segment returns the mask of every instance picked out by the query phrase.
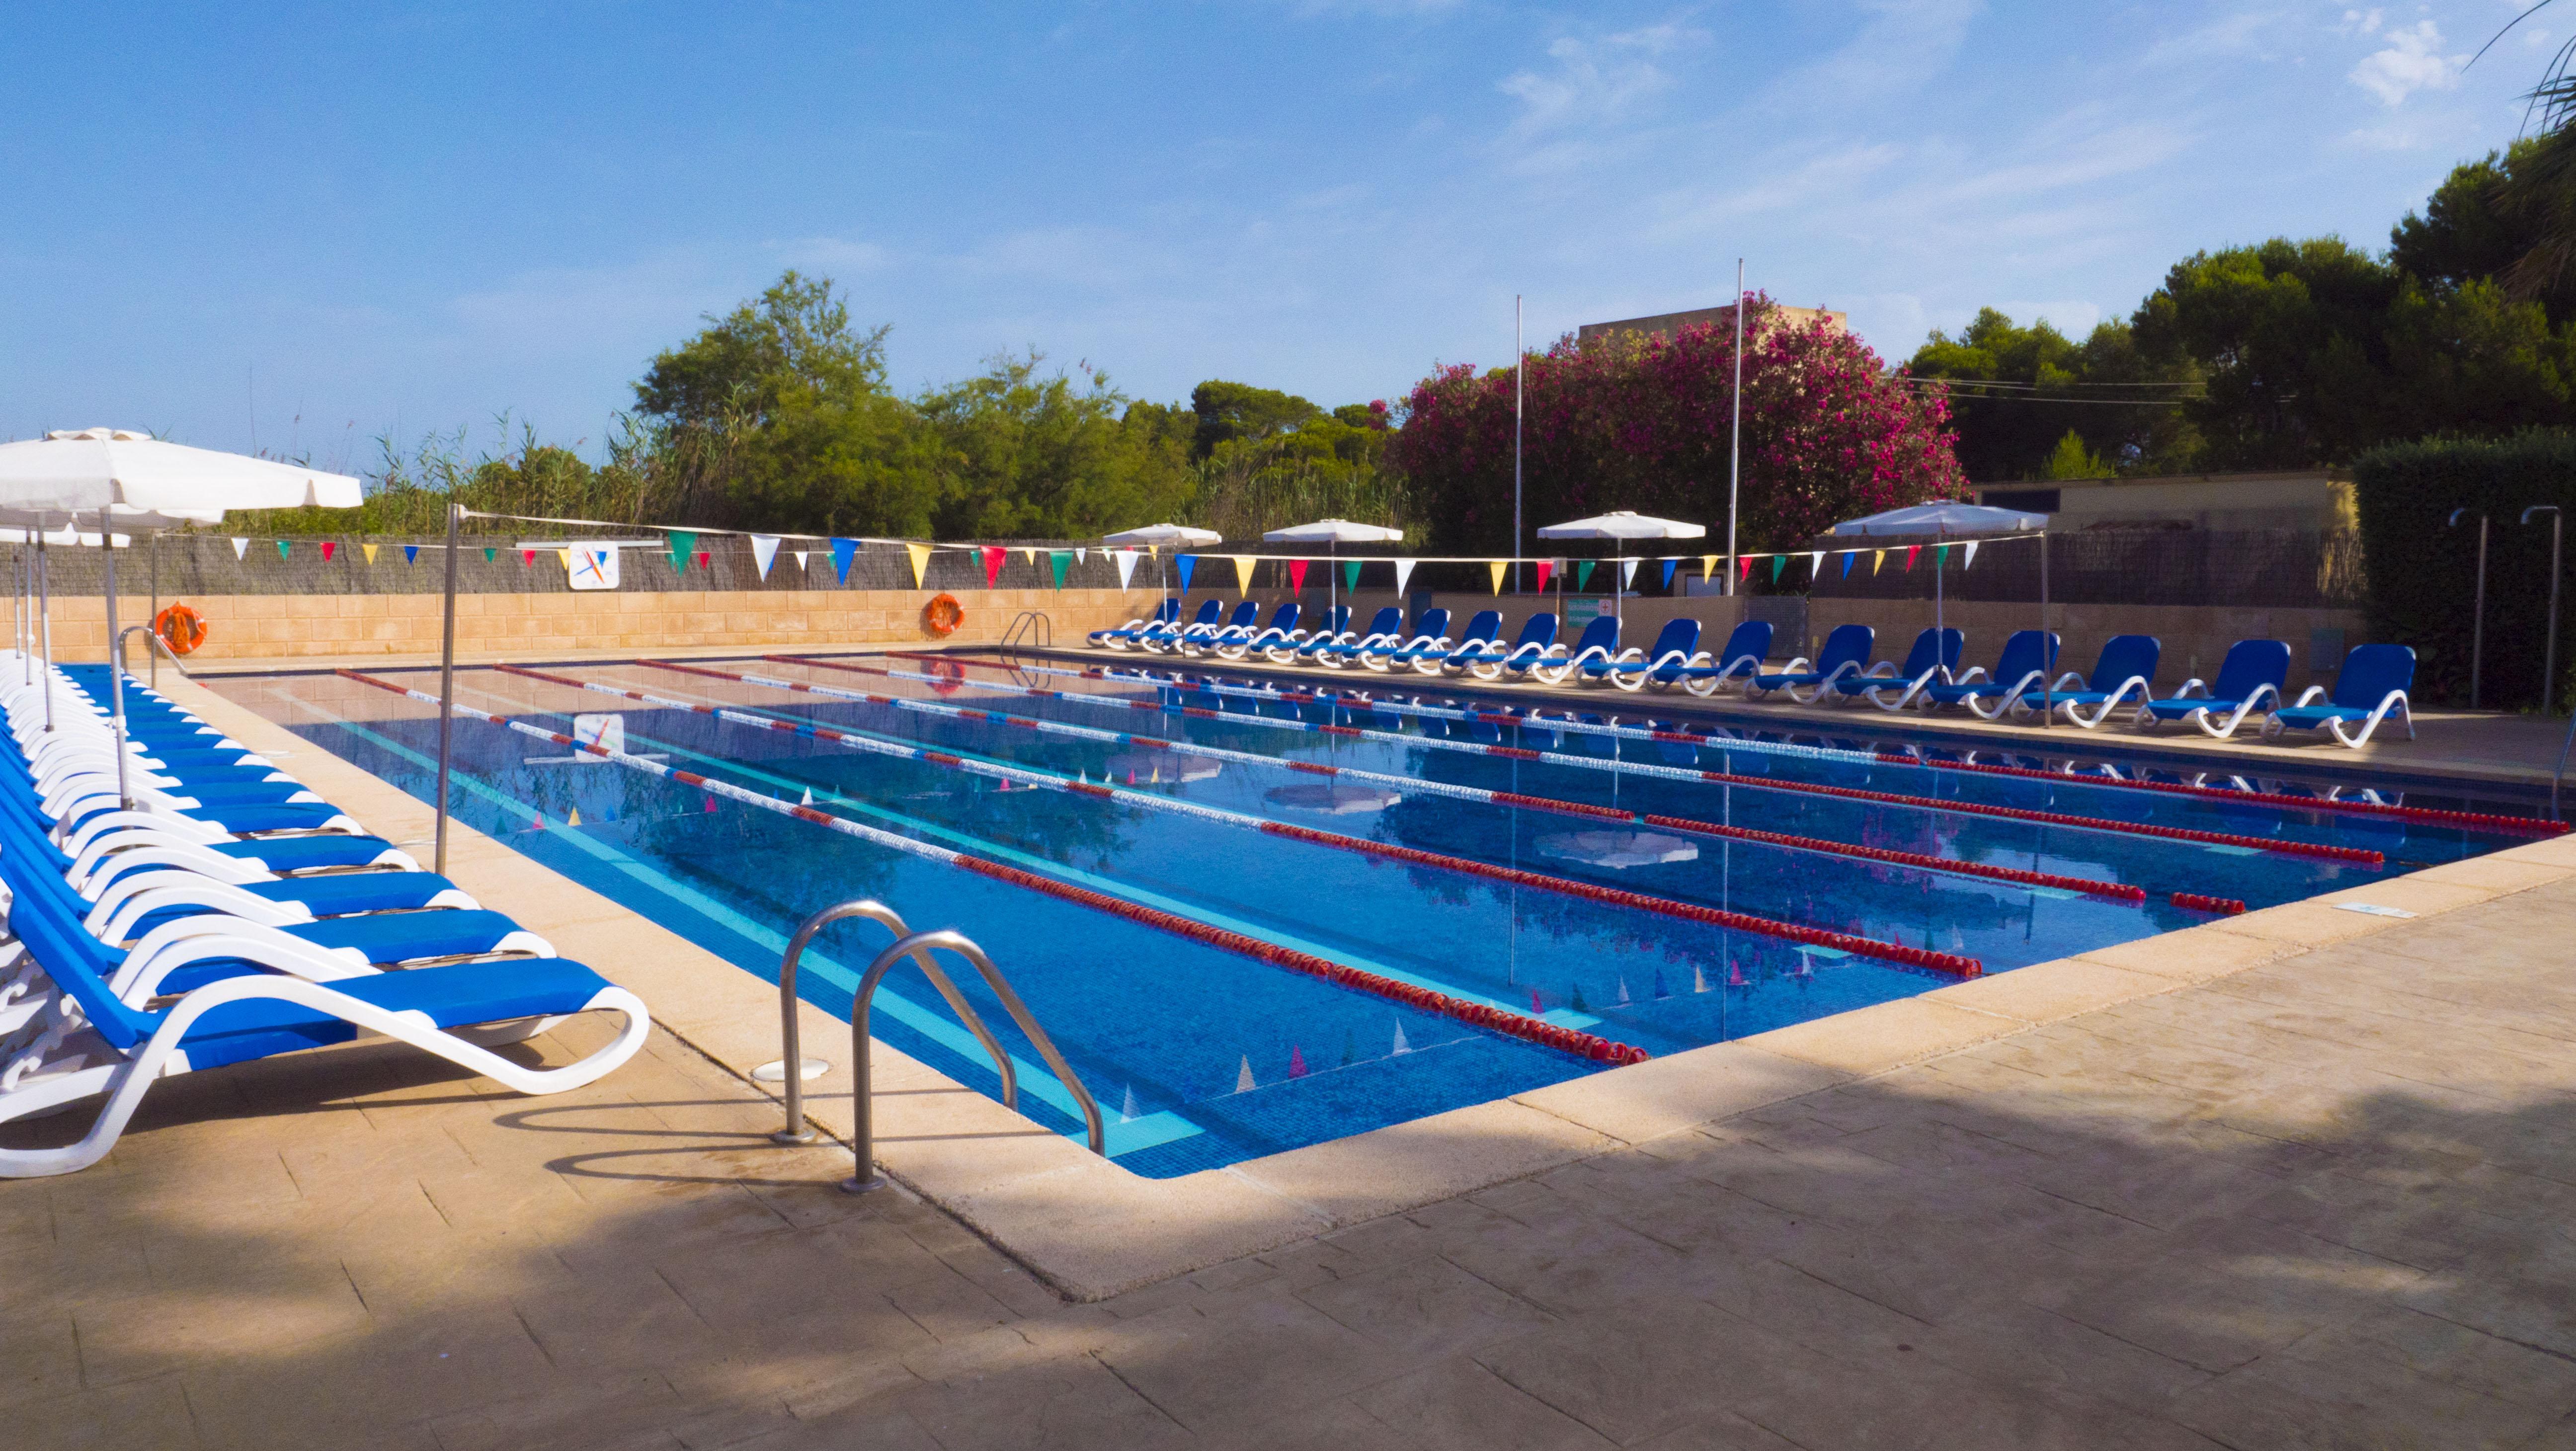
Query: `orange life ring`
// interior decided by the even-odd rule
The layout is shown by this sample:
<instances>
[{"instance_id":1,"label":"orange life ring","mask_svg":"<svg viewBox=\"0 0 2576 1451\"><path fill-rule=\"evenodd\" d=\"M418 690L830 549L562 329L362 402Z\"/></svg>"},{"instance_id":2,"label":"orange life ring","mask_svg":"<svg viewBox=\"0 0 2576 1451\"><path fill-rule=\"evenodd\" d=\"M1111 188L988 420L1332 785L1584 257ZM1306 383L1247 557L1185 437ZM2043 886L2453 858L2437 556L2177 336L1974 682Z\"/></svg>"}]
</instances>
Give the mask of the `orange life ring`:
<instances>
[{"instance_id":1,"label":"orange life ring","mask_svg":"<svg viewBox=\"0 0 2576 1451\"><path fill-rule=\"evenodd\" d=\"M954 596L943 592L936 596L925 605L921 615L923 625L932 635L944 637L954 632L962 622L963 616L962 606Z\"/></svg>"},{"instance_id":2,"label":"orange life ring","mask_svg":"<svg viewBox=\"0 0 2576 1451\"><path fill-rule=\"evenodd\" d=\"M173 654L184 655L191 653L202 645L207 635L207 625L200 615L184 603L175 603L163 609L154 619L153 630L166 642Z\"/></svg>"}]
</instances>

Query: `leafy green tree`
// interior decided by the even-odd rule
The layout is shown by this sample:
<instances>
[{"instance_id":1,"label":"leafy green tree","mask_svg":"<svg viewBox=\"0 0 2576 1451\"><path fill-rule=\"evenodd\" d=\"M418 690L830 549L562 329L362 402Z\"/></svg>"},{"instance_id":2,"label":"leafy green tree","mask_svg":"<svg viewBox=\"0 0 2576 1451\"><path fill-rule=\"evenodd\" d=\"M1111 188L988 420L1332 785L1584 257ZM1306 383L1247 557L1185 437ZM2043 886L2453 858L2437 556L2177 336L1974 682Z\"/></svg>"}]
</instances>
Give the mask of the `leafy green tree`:
<instances>
[{"instance_id":1,"label":"leafy green tree","mask_svg":"<svg viewBox=\"0 0 2576 1451\"><path fill-rule=\"evenodd\" d=\"M2140 353L2125 321L2102 321L2080 345L2042 319L2023 327L1996 309L1986 308L1955 337L1936 329L1910 360L1907 370L1917 378L1953 380L1949 395L1961 464L1971 479L1999 481L2046 476L2061 432L2071 429L2108 444L2108 460L2122 473L2154 473L2187 467L2198 440L2176 408L2164 405L2196 376L2188 361L2150 361Z\"/></svg>"},{"instance_id":2,"label":"leafy green tree","mask_svg":"<svg viewBox=\"0 0 2576 1451\"><path fill-rule=\"evenodd\" d=\"M1167 409L1136 410L1097 372L1042 374L1042 355L997 357L985 373L927 394L918 403L922 429L934 458L940 499L933 521L940 536L952 538L1080 538L1159 518L1181 509L1192 490L1186 456L1170 428Z\"/></svg>"},{"instance_id":3,"label":"leafy green tree","mask_svg":"<svg viewBox=\"0 0 2576 1451\"><path fill-rule=\"evenodd\" d=\"M1192 405L1197 421L1193 455L1202 459L1212 456L1218 446L1229 441L1257 441L1300 428L1324 412L1307 399L1283 392L1224 380L1208 380L1193 390Z\"/></svg>"},{"instance_id":4,"label":"leafy green tree","mask_svg":"<svg viewBox=\"0 0 2576 1451\"><path fill-rule=\"evenodd\" d=\"M2111 476L2112 470L2102 457L2087 446L2080 434L2070 428L2058 442L2051 454L2042 477L2051 480L2095 479Z\"/></svg>"}]
</instances>

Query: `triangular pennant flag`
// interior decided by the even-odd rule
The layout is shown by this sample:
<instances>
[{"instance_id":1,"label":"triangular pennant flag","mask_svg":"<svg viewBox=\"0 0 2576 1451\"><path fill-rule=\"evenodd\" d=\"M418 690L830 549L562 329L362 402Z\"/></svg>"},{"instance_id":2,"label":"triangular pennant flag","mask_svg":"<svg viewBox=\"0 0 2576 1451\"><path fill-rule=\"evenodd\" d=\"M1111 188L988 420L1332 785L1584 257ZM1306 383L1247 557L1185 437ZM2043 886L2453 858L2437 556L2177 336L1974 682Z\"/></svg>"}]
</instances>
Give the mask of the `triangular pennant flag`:
<instances>
[{"instance_id":1,"label":"triangular pennant flag","mask_svg":"<svg viewBox=\"0 0 2576 1451\"><path fill-rule=\"evenodd\" d=\"M1114 552L1112 556L1117 568L1120 588L1122 593L1129 590L1133 573L1138 561L1137 552L1132 549L1122 549Z\"/></svg>"},{"instance_id":2,"label":"triangular pennant flag","mask_svg":"<svg viewBox=\"0 0 2576 1451\"><path fill-rule=\"evenodd\" d=\"M1714 555L1705 555L1700 558L1703 565L1703 582L1707 581L1713 577L1714 567L1720 556Z\"/></svg>"},{"instance_id":3,"label":"triangular pennant flag","mask_svg":"<svg viewBox=\"0 0 2576 1451\"><path fill-rule=\"evenodd\" d=\"M1946 566L1946 559L1950 548L1949 544L1940 544L1935 547L1935 556L1936 570Z\"/></svg>"},{"instance_id":4,"label":"triangular pennant flag","mask_svg":"<svg viewBox=\"0 0 2576 1451\"><path fill-rule=\"evenodd\" d=\"M1535 571L1536 587L1538 591L1544 592L1555 569L1556 561L1552 559L1535 560Z\"/></svg>"},{"instance_id":5,"label":"triangular pennant flag","mask_svg":"<svg viewBox=\"0 0 2576 1451\"><path fill-rule=\"evenodd\" d=\"M1739 574L1739 584L1748 579L1753 562L1753 556L1738 556L1737 563Z\"/></svg>"},{"instance_id":6,"label":"triangular pennant flag","mask_svg":"<svg viewBox=\"0 0 2576 1451\"><path fill-rule=\"evenodd\" d=\"M337 545L335 541L323 541L320 546L322 557L326 563L333 559Z\"/></svg>"},{"instance_id":7,"label":"triangular pennant flag","mask_svg":"<svg viewBox=\"0 0 2576 1451\"><path fill-rule=\"evenodd\" d=\"M1597 561L1586 559L1576 563L1576 590L1581 591L1587 588L1589 578L1597 566Z\"/></svg>"},{"instance_id":8,"label":"triangular pennant flag","mask_svg":"<svg viewBox=\"0 0 2576 1451\"><path fill-rule=\"evenodd\" d=\"M1288 573L1293 594L1302 594L1303 583L1308 571L1310 561L1303 559L1290 560L1288 567Z\"/></svg>"},{"instance_id":9,"label":"triangular pennant flag","mask_svg":"<svg viewBox=\"0 0 2576 1451\"><path fill-rule=\"evenodd\" d=\"M829 542L839 583L845 585L859 546L855 539L835 537Z\"/></svg>"},{"instance_id":10,"label":"triangular pennant flag","mask_svg":"<svg viewBox=\"0 0 2576 1451\"><path fill-rule=\"evenodd\" d=\"M1680 562L1679 558L1663 560L1662 587L1669 592L1672 586L1673 580Z\"/></svg>"},{"instance_id":11,"label":"triangular pennant flag","mask_svg":"<svg viewBox=\"0 0 2576 1451\"><path fill-rule=\"evenodd\" d=\"M676 569L685 574L689 560L694 551L697 537L695 531L673 530L668 532L666 541L670 558Z\"/></svg>"},{"instance_id":12,"label":"triangular pennant flag","mask_svg":"<svg viewBox=\"0 0 2576 1451\"><path fill-rule=\"evenodd\" d=\"M1841 577L1847 579L1857 557L1857 551L1844 551L1842 555L1842 564Z\"/></svg>"},{"instance_id":13,"label":"triangular pennant flag","mask_svg":"<svg viewBox=\"0 0 2576 1451\"><path fill-rule=\"evenodd\" d=\"M1873 568L1872 573L1874 577L1882 568L1886 552L1884 549L1873 551Z\"/></svg>"},{"instance_id":14,"label":"triangular pennant flag","mask_svg":"<svg viewBox=\"0 0 2576 1451\"><path fill-rule=\"evenodd\" d=\"M1362 567L1361 561L1349 561L1341 565L1345 590L1356 592Z\"/></svg>"},{"instance_id":15,"label":"triangular pennant flag","mask_svg":"<svg viewBox=\"0 0 2576 1451\"><path fill-rule=\"evenodd\" d=\"M711 551L702 549L695 552L693 557L698 568L702 571L708 570L711 565Z\"/></svg>"},{"instance_id":16,"label":"triangular pennant flag","mask_svg":"<svg viewBox=\"0 0 2576 1451\"><path fill-rule=\"evenodd\" d=\"M403 547L407 565L416 565L417 556L420 546L407 544Z\"/></svg>"},{"instance_id":17,"label":"triangular pennant flag","mask_svg":"<svg viewBox=\"0 0 2576 1451\"><path fill-rule=\"evenodd\" d=\"M1904 568L1909 571L1913 568L1922 546L1921 545L1907 546Z\"/></svg>"},{"instance_id":18,"label":"triangular pennant flag","mask_svg":"<svg viewBox=\"0 0 2576 1451\"><path fill-rule=\"evenodd\" d=\"M1780 579L1784 570L1787 556L1783 555L1773 555L1771 563L1771 581L1776 585Z\"/></svg>"},{"instance_id":19,"label":"triangular pennant flag","mask_svg":"<svg viewBox=\"0 0 2576 1451\"><path fill-rule=\"evenodd\" d=\"M234 537L230 541L234 549L237 561L243 558L249 539L242 537Z\"/></svg>"},{"instance_id":20,"label":"triangular pennant flag","mask_svg":"<svg viewBox=\"0 0 2576 1451\"><path fill-rule=\"evenodd\" d=\"M1028 547L1023 547L1020 551L1023 557L1024 563L1034 566L1038 550Z\"/></svg>"},{"instance_id":21,"label":"triangular pennant flag","mask_svg":"<svg viewBox=\"0 0 2576 1451\"><path fill-rule=\"evenodd\" d=\"M751 542L759 578L765 580L773 565L780 541L776 536L751 535Z\"/></svg>"},{"instance_id":22,"label":"triangular pennant flag","mask_svg":"<svg viewBox=\"0 0 2576 1451\"><path fill-rule=\"evenodd\" d=\"M497 557L497 547L486 546L483 551L487 564L495 562Z\"/></svg>"},{"instance_id":23,"label":"triangular pennant flag","mask_svg":"<svg viewBox=\"0 0 2576 1451\"><path fill-rule=\"evenodd\" d=\"M1962 565L1963 571L1972 567L1974 558L1978 547L1978 542L1971 541L1964 544Z\"/></svg>"},{"instance_id":24,"label":"triangular pennant flag","mask_svg":"<svg viewBox=\"0 0 2576 1451\"><path fill-rule=\"evenodd\" d=\"M1509 565L1503 561L1491 561L1489 567L1491 576L1493 593L1498 596Z\"/></svg>"},{"instance_id":25,"label":"triangular pennant flag","mask_svg":"<svg viewBox=\"0 0 2576 1451\"><path fill-rule=\"evenodd\" d=\"M1815 551L1810 554L1811 568L1811 581L1821 574L1821 562L1824 556L1823 551Z\"/></svg>"},{"instance_id":26,"label":"triangular pennant flag","mask_svg":"<svg viewBox=\"0 0 2576 1451\"><path fill-rule=\"evenodd\" d=\"M1087 562L1087 549L1083 547L1077 547L1073 552L1075 562L1079 564Z\"/></svg>"},{"instance_id":27,"label":"triangular pennant flag","mask_svg":"<svg viewBox=\"0 0 2576 1451\"><path fill-rule=\"evenodd\" d=\"M1398 559L1394 561L1396 593L1401 596L1406 594L1410 576L1415 567L1416 561L1411 559Z\"/></svg>"},{"instance_id":28,"label":"triangular pennant flag","mask_svg":"<svg viewBox=\"0 0 2576 1451\"><path fill-rule=\"evenodd\" d=\"M1064 588L1072 559L1070 551L1053 551L1049 554L1055 588L1059 590Z\"/></svg>"},{"instance_id":29,"label":"triangular pennant flag","mask_svg":"<svg viewBox=\"0 0 2576 1451\"><path fill-rule=\"evenodd\" d=\"M1633 559L1620 560L1621 587L1624 592L1632 583L1634 574L1641 561Z\"/></svg>"},{"instance_id":30,"label":"triangular pennant flag","mask_svg":"<svg viewBox=\"0 0 2576 1451\"><path fill-rule=\"evenodd\" d=\"M1252 577L1255 560L1253 556L1230 556L1235 567L1238 592L1248 592Z\"/></svg>"},{"instance_id":31,"label":"triangular pennant flag","mask_svg":"<svg viewBox=\"0 0 2576 1451\"><path fill-rule=\"evenodd\" d=\"M281 560L285 560L290 557L291 541L281 539L276 541Z\"/></svg>"},{"instance_id":32,"label":"triangular pennant flag","mask_svg":"<svg viewBox=\"0 0 2576 1451\"><path fill-rule=\"evenodd\" d=\"M523 557L523 567L532 566L538 551L532 548L523 548L521 552Z\"/></svg>"},{"instance_id":33,"label":"triangular pennant flag","mask_svg":"<svg viewBox=\"0 0 2576 1451\"><path fill-rule=\"evenodd\" d=\"M375 561L380 547L373 543L361 543L361 550L366 563L372 565Z\"/></svg>"},{"instance_id":34,"label":"triangular pennant flag","mask_svg":"<svg viewBox=\"0 0 2576 1451\"><path fill-rule=\"evenodd\" d=\"M571 549L566 548L559 548L556 552L562 566L569 573L572 567Z\"/></svg>"},{"instance_id":35,"label":"triangular pennant flag","mask_svg":"<svg viewBox=\"0 0 2576 1451\"><path fill-rule=\"evenodd\" d=\"M1192 555L1176 555L1174 565L1184 594L1189 590L1198 556Z\"/></svg>"},{"instance_id":36,"label":"triangular pennant flag","mask_svg":"<svg viewBox=\"0 0 2576 1451\"><path fill-rule=\"evenodd\" d=\"M1008 549L997 546L987 546L980 550L988 582L988 589L997 587L999 574L1007 561Z\"/></svg>"},{"instance_id":37,"label":"triangular pennant flag","mask_svg":"<svg viewBox=\"0 0 2576 1451\"><path fill-rule=\"evenodd\" d=\"M906 543L905 548L917 589L923 587L927 563L933 552L928 545Z\"/></svg>"}]
</instances>

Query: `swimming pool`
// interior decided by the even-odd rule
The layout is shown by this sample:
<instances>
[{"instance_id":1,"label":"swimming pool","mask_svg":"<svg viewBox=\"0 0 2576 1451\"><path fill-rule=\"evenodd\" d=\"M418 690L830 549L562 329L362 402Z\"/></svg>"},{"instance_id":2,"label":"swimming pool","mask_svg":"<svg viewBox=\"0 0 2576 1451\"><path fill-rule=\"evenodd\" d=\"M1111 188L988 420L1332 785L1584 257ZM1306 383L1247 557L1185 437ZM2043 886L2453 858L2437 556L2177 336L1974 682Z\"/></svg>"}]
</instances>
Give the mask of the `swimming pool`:
<instances>
[{"instance_id":1,"label":"swimming pool","mask_svg":"<svg viewBox=\"0 0 2576 1451\"><path fill-rule=\"evenodd\" d=\"M1668 1054L2208 920L2174 898L2264 907L2477 854L2521 839L2506 823L2453 820L2424 805L2314 799L2310 784L2085 779L2013 759L1923 759L1892 739L1803 740L1643 719L1652 698L1569 699L1574 717L1536 721L1442 681L1330 680L1324 688L1396 685L1403 697L1331 702L1251 676L1179 683L1049 661L1012 669L970 658L843 657L459 671L459 703L535 729L462 719L456 724L457 817L772 981L785 936L814 908L854 896L878 896L919 927L957 926L991 952L1105 1108L1116 1162L1159 1178L1277 1152L1599 1071L1598 1044ZM211 681L218 689L426 801L435 762L433 708L342 676L290 675ZM920 980L898 972L877 999L877 1035L967 1084L997 1092L991 1065ZM808 956L804 995L839 1015L882 932L844 924ZM959 982L1020 1062L1023 1110L1060 1131L1080 1131L1072 1102L983 991ZM384 671L379 683L434 692L434 673ZM748 803L798 803L838 829ZM625 763L541 737L550 734L622 752Z\"/></svg>"}]
</instances>

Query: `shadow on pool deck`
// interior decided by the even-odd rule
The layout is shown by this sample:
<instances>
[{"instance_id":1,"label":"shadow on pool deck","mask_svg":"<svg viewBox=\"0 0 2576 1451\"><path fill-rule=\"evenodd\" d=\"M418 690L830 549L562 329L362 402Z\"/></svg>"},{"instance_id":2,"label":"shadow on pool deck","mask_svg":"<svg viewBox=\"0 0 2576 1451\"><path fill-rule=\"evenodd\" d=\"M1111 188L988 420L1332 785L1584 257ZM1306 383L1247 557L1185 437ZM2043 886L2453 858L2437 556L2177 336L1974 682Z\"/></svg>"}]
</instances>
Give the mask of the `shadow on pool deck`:
<instances>
[{"instance_id":1,"label":"shadow on pool deck","mask_svg":"<svg viewBox=\"0 0 2576 1451\"><path fill-rule=\"evenodd\" d=\"M604 1083L551 1100L520 1099L391 1045L356 1046L165 1083L109 1162L70 1179L0 1183L0 1403L23 1445L784 1446L1802 1446L2576 1444L2576 1174L2576 955L2562 951L2576 890L2563 882L2049 1025L1108 1299L1070 1307L949 1217L898 1194L842 1196L846 1151L772 1146L775 1107L668 1035ZM77 1132L75 1119L0 1130L10 1144ZM577 1025L531 1047L553 1058L589 1042Z\"/></svg>"}]
</instances>

